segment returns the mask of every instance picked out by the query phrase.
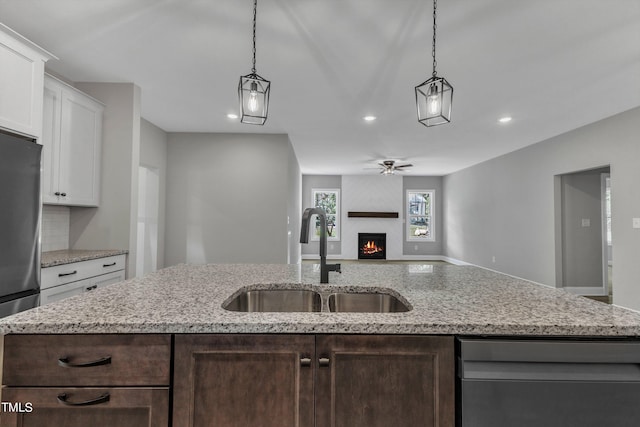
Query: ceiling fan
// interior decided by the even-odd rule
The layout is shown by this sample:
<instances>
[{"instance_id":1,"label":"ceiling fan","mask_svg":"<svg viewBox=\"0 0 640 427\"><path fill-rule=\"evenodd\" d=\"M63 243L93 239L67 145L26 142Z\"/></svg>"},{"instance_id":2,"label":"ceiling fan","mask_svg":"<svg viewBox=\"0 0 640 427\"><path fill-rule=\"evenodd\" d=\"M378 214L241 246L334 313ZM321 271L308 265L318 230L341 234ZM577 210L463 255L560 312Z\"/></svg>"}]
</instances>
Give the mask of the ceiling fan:
<instances>
[{"instance_id":1,"label":"ceiling fan","mask_svg":"<svg viewBox=\"0 0 640 427\"><path fill-rule=\"evenodd\" d=\"M380 172L380 174L389 175L393 175L397 171L402 172L406 170L404 168L412 167L412 164L407 164L395 165L395 160L385 160L379 164L383 168Z\"/></svg>"}]
</instances>

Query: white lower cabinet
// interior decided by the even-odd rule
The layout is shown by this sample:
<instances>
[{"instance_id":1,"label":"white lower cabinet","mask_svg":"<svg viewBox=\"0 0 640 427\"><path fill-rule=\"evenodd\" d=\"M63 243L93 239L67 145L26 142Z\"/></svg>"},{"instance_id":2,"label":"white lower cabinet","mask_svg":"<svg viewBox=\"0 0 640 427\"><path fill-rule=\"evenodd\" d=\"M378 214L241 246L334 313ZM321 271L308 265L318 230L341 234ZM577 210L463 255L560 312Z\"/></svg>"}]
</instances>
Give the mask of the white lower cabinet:
<instances>
[{"instance_id":1,"label":"white lower cabinet","mask_svg":"<svg viewBox=\"0 0 640 427\"><path fill-rule=\"evenodd\" d=\"M53 267L43 268L41 274L41 305L43 305L87 292L125 280L125 255L119 255L104 258L61 265Z\"/></svg>"},{"instance_id":2,"label":"white lower cabinet","mask_svg":"<svg viewBox=\"0 0 640 427\"><path fill-rule=\"evenodd\" d=\"M125 280L124 270L107 274L88 279L78 281L41 290L41 305L61 300L73 296L82 294L98 288L110 285Z\"/></svg>"}]
</instances>

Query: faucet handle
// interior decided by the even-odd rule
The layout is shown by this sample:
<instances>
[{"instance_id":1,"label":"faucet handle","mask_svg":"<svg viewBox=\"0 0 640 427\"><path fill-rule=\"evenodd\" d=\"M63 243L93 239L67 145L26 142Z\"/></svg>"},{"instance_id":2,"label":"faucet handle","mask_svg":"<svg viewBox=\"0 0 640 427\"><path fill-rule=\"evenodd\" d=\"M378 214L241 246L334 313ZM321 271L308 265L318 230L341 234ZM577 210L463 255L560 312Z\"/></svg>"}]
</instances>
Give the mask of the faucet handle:
<instances>
[{"instance_id":1,"label":"faucet handle","mask_svg":"<svg viewBox=\"0 0 640 427\"><path fill-rule=\"evenodd\" d=\"M339 263L335 263L337 264L333 264L329 266L328 265L330 271L334 271L338 273L341 273L341 264Z\"/></svg>"}]
</instances>

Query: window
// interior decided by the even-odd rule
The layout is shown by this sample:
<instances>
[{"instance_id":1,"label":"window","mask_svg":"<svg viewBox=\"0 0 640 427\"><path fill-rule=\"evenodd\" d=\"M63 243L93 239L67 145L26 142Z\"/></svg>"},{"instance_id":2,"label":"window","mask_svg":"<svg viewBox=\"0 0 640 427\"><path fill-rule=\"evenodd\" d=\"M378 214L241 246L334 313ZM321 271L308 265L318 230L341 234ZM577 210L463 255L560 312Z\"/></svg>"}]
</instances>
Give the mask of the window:
<instances>
[{"instance_id":1,"label":"window","mask_svg":"<svg viewBox=\"0 0 640 427\"><path fill-rule=\"evenodd\" d=\"M435 190L408 190L406 194L406 207L407 241L435 241L434 217L433 212Z\"/></svg>"},{"instance_id":2,"label":"window","mask_svg":"<svg viewBox=\"0 0 640 427\"><path fill-rule=\"evenodd\" d=\"M327 226L327 238L330 240L340 240L340 189L312 189L312 205L315 207L321 208L326 212ZM319 240L320 232L320 221L316 215L316 220L315 232L313 233L312 240Z\"/></svg>"}]
</instances>

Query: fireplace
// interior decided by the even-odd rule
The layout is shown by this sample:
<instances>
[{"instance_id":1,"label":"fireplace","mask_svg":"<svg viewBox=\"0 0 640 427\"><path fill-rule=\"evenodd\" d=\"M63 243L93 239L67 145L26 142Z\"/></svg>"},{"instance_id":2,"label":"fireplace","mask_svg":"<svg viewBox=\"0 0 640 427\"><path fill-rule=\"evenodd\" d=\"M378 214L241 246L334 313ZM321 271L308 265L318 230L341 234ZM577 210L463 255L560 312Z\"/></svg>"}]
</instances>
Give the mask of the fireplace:
<instances>
[{"instance_id":1,"label":"fireplace","mask_svg":"<svg viewBox=\"0 0 640 427\"><path fill-rule=\"evenodd\" d=\"M386 259L386 233L358 233L358 259Z\"/></svg>"}]
</instances>

